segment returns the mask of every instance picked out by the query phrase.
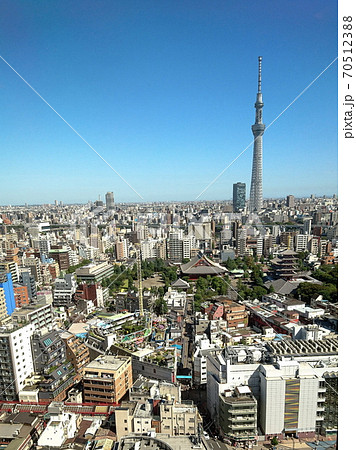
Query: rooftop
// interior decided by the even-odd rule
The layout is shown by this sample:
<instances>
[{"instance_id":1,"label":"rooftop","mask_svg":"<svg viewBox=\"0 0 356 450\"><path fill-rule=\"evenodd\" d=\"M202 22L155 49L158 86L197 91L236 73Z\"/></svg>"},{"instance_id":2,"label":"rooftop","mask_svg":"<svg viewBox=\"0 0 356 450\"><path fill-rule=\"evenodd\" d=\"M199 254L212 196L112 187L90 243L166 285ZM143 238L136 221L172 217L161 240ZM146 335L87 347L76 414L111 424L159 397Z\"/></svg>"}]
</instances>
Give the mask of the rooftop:
<instances>
[{"instance_id":1,"label":"rooftop","mask_svg":"<svg viewBox=\"0 0 356 450\"><path fill-rule=\"evenodd\" d=\"M120 357L108 355L103 355L90 362L85 368L85 369L89 369L94 370L94 369L101 370L108 370L117 371L121 366L127 362L130 358L126 357Z\"/></svg>"},{"instance_id":2,"label":"rooftop","mask_svg":"<svg viewBox=\"0 0 356 450\"><path fill-rule=\"evenodd\" d=\"M265 345L269 351L277 355L300 355L304 354L308 355L315 354L337 354L338 350L338 340L335 336L335 338L322 339L316 340L310 340L306 341L302 340L297 340L293 341L289 340L277 341L269 342Z\"/></svg>"}]
</instances>

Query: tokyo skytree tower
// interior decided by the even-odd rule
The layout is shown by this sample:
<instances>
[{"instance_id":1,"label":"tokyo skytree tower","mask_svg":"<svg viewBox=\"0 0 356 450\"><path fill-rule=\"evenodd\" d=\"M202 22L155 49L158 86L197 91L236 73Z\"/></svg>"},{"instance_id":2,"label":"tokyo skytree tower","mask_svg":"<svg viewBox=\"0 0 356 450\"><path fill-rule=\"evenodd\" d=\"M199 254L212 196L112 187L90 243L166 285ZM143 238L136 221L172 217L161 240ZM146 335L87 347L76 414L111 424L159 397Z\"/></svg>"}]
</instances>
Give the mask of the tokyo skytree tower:
<instances>
[{"instance_id":1,"label":"tokyo skytree tower","mask_svg":"<svg viewBox=\"0 0 356 450\"><path fill-rule=\"evenodd\" d=\"M263 204L262 181L262 138L265 128L265 124L262 123L262 112L263 104L261 88L261 72L262 58L261 55L258 59L259 63L258 80L258 91L255 106L256 111L255 116L255 124L251 126L254 137L254 143L253 160L251 182L249 212L260 212Z\"/></svg>"}]
</instances>

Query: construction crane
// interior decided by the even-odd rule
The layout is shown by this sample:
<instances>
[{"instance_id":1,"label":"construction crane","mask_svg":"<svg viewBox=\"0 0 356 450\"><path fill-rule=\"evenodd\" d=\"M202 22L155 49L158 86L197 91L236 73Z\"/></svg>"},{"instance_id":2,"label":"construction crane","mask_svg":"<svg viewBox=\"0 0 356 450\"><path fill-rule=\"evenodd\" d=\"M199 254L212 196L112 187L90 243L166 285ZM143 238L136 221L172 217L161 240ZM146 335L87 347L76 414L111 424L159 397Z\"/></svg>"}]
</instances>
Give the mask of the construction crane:
<instances>
[{"instance_id":1,"label":"construction crane","mask_svg":"<svg viewBox=\"0 0 356 450\"><path fill-rule=\"evenodd\" d=\"M143 300L142 277L141 258L141 249L140 244L137 244L136 251L137 272L138 284L139 304L140 317L144 317Z\"/></svg>"}]
</instances>

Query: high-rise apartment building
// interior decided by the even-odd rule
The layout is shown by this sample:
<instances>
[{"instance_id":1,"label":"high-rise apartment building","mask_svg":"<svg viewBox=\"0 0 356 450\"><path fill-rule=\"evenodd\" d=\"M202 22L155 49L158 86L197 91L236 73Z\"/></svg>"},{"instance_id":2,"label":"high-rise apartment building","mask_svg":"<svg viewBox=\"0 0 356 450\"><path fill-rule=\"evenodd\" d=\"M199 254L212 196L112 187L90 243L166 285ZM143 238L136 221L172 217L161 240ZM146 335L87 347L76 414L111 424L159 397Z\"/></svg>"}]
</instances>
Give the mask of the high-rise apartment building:
<instances>
[{"instance_id":1,"label":"high-rise apartment building","mask_svg":"<svg viewBox=\"0 0 356 450\"><path fill-rule=\"evenodd\" d=\"M31 390L37 391L38 400L46 402L59 401L63 401L66 397L67 392L73 385L75 381L75 371L73 365L67 360L65 344L61 338L58 331L54 330L47 333L44 329L34 331L32 339L32 348L35 371L42 377L31 386L31 380L27 380Z\"/></svg>"},{"instance_id":2,"label":"high-rise apartment building","mask_svg":"<svg viewBox=\"0 0 356 450\"><path fill-rule=\"evenodd\" d=\"M35 330L32 339L32 348L34 360L34 367L36 372L41 373L45 371L49 372L51 368L55 368L63 363L66 359L65 344L60 337L58 331L54 330L49 332L44 332L41 330Z\"/></svg>"},{"instance_id":3,"label":"high-rise apartment building","mask_svg":"<svg viewBox=\"0 0 356 450\"><path fill-rule=\"evenodd\" d=\"M153 239L147 239L141 241L141 254L142 260L144 260L152 258L157 258L157 247L156 249L157 240Z\"/></svg>"},{"instance_id":4,"label":"high-rise apartment building","mask_svg":"<svg viewBox=\"0 0 356 450\"><path fill-rule=\"evenodd\" d=\"M107 210L111 210L115 209L114 195L113 192L107 192L105 196L106 204L106 206Z\"/></svg>"},{"instance_id":5,"label":"high-rise apartment building","mask_svg":"<svg viewBox=\"0 0 356 450\"><path fill-rule=\"evenodd\" d=\"M71 333L67 332L63 332L60 336L65 343L66 347L66 352L67 358L71 363L75 370L76 378L81 379L84 371L84 367L90 362L89 349L78 337Z\"/></svg>"},{"instance_id":6,"label":"high-rise apartment building","mask_svg":"<svg viewBox=\"0 0 356 450\"><path fill-rule=\"evenodd\" d=\"M183 235L182 230L180 230L176 232L171 232L169 235L168 245L169 249L169 257L171 260L178 261L182 261L183 257L183 247L182 243Z\"/></svg>"},{"instance_id":7,"label":"high-rise apartment building","mask_svg":"<svg viewBox=\"0 0 356 450\"><path fill-rule=\"evenodd\" d=\"M311 234L312 228L311 229L312 219L310 218L305 220L304 221L303 226L303 230L305 234Z\"/></svg>"},{"instance_id":8,"label":"high-rise apartment building","mask_svg":"<svg viewBox=\"0 0 356 450\"><path fill-rule=\"evenodd\" d=\"M258 91L255 106L256 111L255 116L255 124L251 126L254 137L254 144L253 159L251 183L249 208L251 212L260 212L262 208L263 204L262 177L262 137L264 133L265 127L262 121L262 112L263 104L261 88L261 71L262 57L257 58L259 62L258 83Z\"/></svg>"},{"instance_id":9,"label":"high-rise apartment building","mask_svg":"<svg viewBox=\"0 0 356 450\"><path fill-rule=\"evenodd\" d=\"M44 255L48 256L49 252L51 248L51 243L49 239L41 237L42 238L35 240L34 238L33 242L33 246L37 249L38 249L41 255L43 254Z\"/></svg>"},{"instance_id":10,"label":"high-rise apartment building","mask_svg":"<svg viewBox=\"0 0 356 450\"><path fill-rule=\"evenodd\" d=\"M77 283L73 274L66 274L64 278L56 278L53 291L53 306L62 306L66 307L70 305L73 299L77 287Z\"/></svg>"},{"instance_id":11,"label":"high-rise apartment building","mask_svg":"<svg viewBox=\"0 0 356 450\"><path fill-rule=\"evenodd\" d=\"M4 322L8 317L6 306L6 302L4 289L2 288L0 288L0 324Z\"/></svg>"},{"instance_id":12,"label":"high-rise apartment building","mask_svg":"<svg viewBox=\"0 0 356 450\"><path fill-rule=\"evenodd\" d=\"M287 207L292 208L294 208L295 204L295 197L292 195L288 195L287 198L287 202L286 200Z\"/></svg>"},{"instance_id":13,"label":"high-rise apartment building","mask_svg":"<svg viewBox=\"0 0 356 450\"><path fill-rule=\"evenodd\" d=\"M34 330L34 325L30 324L24 325L11 323L0 327L0 400L7 401L16 400L19 392L24 387L26 377L32 374L34 369L30 340Z\"/></svg>"},{"instance_id":14,"label":"high-rise apartment building","mask_svg":"<svg viewBox=\"0 0 356 450\"><path fill-rule=\"evenodd\" d=\"M19 256L18 258L19 249L14 244L10 243L9 247L6 251L5 261L10 262L14 262L18 264L19 264Z\"/></svg>"},{"instance_id":15,"label":"high-rise apartment building","mask_svg":"<svg viewBox=\"0 0 356 450\"><path fill-rule=\"evenodd\" d=\"M34 325L34 329L38 330L42 328L52 329L54 321L52 308L51 303L46 303L45 298L44 300L24 306L20 309L15 310L12 315L12 321L20 323L30 323Z\"/></svg>"},{"instance_id":16,"label":"high-rise apartment building","mask_svg":"<svg viewBox=\"0 0 356 450\"><path fill-rule=\"evenodd\" d=\"M237 212L239 209L243 209L245 207L246 199L246 184L241 182L240 182L233 184L233 212Z\"/></svg>"},{"instance_id":17,"label":"high-rise apartment building","mask_svg":"<svg viewBox=\"0 0 356 450\"><path fill-rule=\"evenodd\" d=\"M21 307L29 304L29 299L27 286L24 286L19 284L15 284L14 287L14 292L15 298L16 308L21 308Z\"/></svg>"},{"instance_id":18,"label":"high-rise apartment building","mask_svg":"<svg viewBox=\"0 0 356 450\"><path fill-rule=\"evenodd\" d=\"M127 258L129 253L129 244L128 239L123 238L121 239L115 243L114 247L115 255L116 260L122 260Z\"/></svg>"},{"instance_id":19,"label":"high-rise apartment building","mask_svg":"<svg viewBox=\"0 0 356 450\"><path fill-rule=\"evenodd\" d=\"M22 264L25 268L29 268L32 276L35 278L36 282L40 282L42 281L41 276L41 272L40 268L41 264L40 259L36 257L26 257L28 258L23 258L22 263L24 264Z\"/></svg>"},{"instance_id":20,"label":"high-rise apartment building","mask_svg":"<svg viewBox=\"0 0 356 450\"><path fill-rule=\"evenodd\" d=\"M70 267L69 254L68 249L58 248L54 248L53 246L49 252L48 256L54 259L54 261L58 263L60 270L66 270Z\"/></svg>"},{"instance_id":21,"label":"high-rise apartment building","mask_svg":"<svg viewBox=\"0 0 356 450\"><path fill-rule=\"evenodd\" d=\"M253 440L257 434L257 401L248 386L239 386L234 389L227 389L219 395L219 425L224 436L228 438L231 437L236 441L246 441L250 439Z\"/></svg>"},{"instance_id":22,"label":"high-rise apartment building","mask_svg":"<svg viewBox=\"0 0 356 450\"><path fill-rule=\"evenodd\" d=\"M307 234L299 234L295 236L295 250L297 253L302 252L308 250L309 246L309 241L311 240L312 236Z\"/></svg>"},{"instance_id":23,"label":"high-rise apartment building","mask_svg":"<svg viewBox=\"0 0 356 450\"><path fill-rule=\"evenodd\" d=\"M37 294L36 293L36 281L29 268L20 268L19 282L22 286L26 286L29 298L31 300L35 299Z\"/></svg>"},{"instance_id":24,"label":"high-rise apartment building","mask_svg":"<svg viewBox=\"0 0 356 450\"><path fill-rule=\"evenodd\" d=\"M17 263L15 262L4 261L0 261L0 272L12 273L11 274L13 283L17 283L19 280L19 268Z\"/></svg>"}]
</instances>

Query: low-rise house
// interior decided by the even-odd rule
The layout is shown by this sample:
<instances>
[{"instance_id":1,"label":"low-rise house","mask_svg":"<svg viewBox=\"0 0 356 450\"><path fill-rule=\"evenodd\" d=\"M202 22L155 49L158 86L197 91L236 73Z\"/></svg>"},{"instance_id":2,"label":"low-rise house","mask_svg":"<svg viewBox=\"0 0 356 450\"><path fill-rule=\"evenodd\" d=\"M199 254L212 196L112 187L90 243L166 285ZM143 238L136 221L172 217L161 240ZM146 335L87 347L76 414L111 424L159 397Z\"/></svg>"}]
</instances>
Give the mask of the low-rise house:
<instances>
[{"instance_id":1,"label":"low-rise house","mask_svg":"<svg viewBox=\"0 0 356 450\"><path fill-rule=\"evenodd\" d=\"M52 414L48 423L45 429L39 438L37 447L39 450L43 449L44 450L49 448L54 449L61 449L66 440L75 436L79 424L80 416L71 413L59 412L56 414Z\"/></svg>"}]
</instances>

